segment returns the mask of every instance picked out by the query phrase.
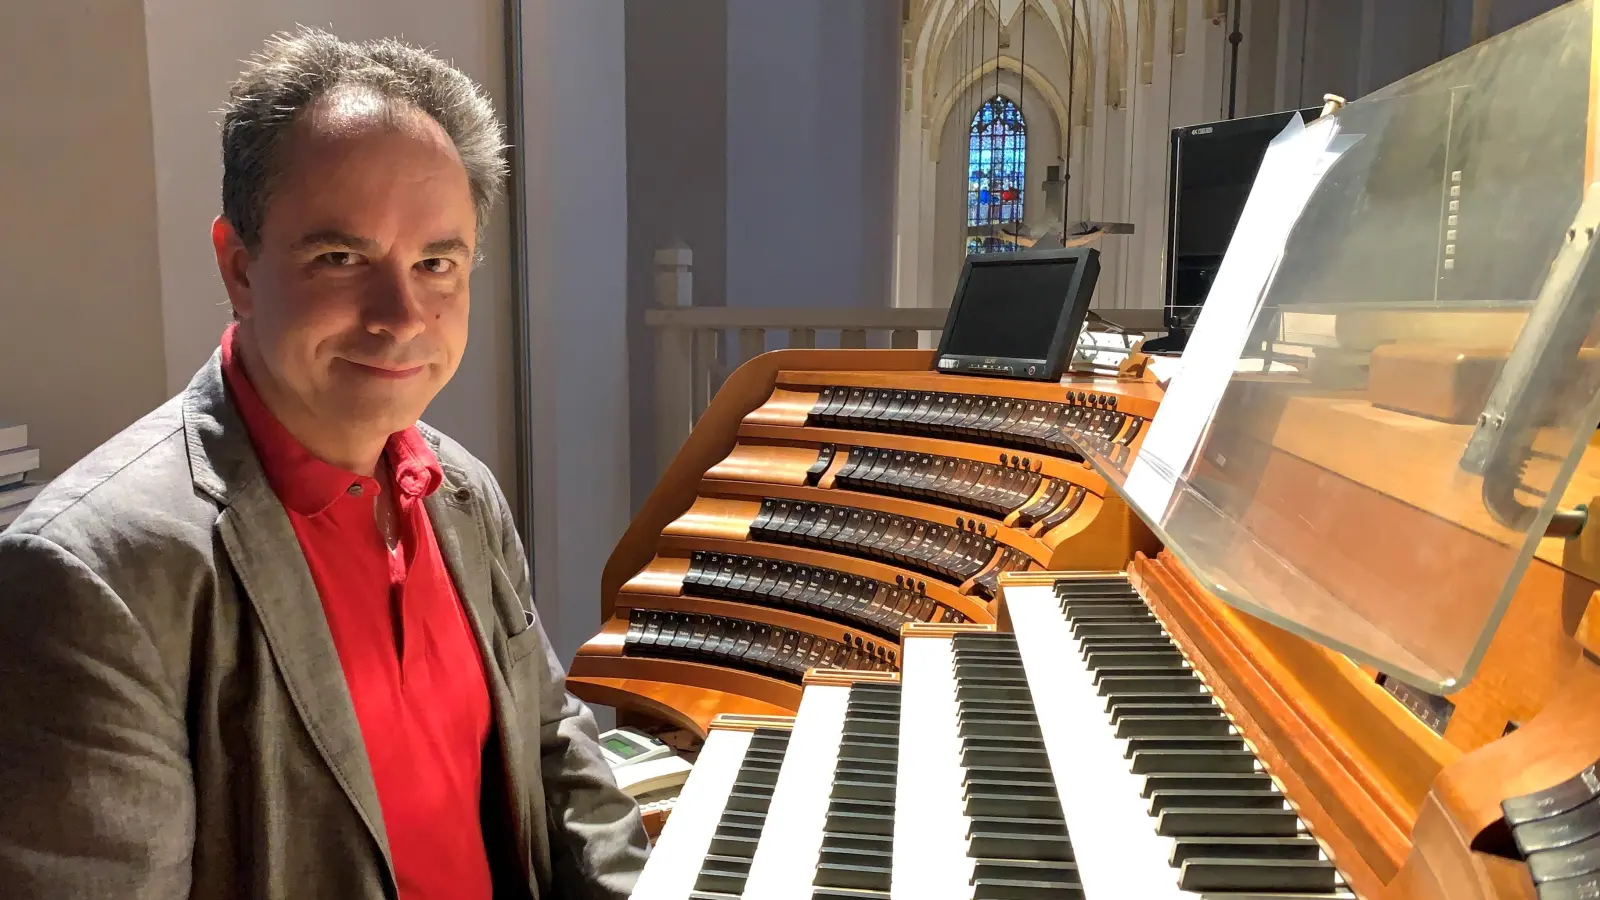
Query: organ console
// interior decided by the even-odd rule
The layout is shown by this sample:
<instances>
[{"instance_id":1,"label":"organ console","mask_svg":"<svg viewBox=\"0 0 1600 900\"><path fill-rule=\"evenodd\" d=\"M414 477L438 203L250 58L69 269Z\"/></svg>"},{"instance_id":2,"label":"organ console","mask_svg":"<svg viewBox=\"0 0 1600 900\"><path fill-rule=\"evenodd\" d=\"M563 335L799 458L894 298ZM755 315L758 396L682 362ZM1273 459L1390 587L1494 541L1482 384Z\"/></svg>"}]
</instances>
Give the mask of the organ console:
<instances>
[{"instance_id":1,"label":"organ console","mask_svg":"<svg viewBox=\"0 0 1600 900\"><path fill-rule=\"evenodd\" d=\"M1285 136L1262 169L1281 181L1252 193L1251 204L1281 202L1295 176L1312 179L1295 208L1249 237L1281 249L1256 290L1228 259L1220 276L1244 296L1209 300L1178 376L1165 391L1144 372L1047 384L934 374L928 352L789 350L759 357L731 375L611 558L603 582L604 627L572 663L571 690L632 720L687 734L698 761L636 887L640 900L916 900L1014 898L1177 900L1597 900L1600 880L1600 532L1586 517L1600 500L1599 304L1590 245L1600 222L1590 95L1600 96L1600 33L1587 0L1570 4ZM1324 317L1328 342L1285 346L1284 311Z\"/></svg>"},{"instance_id":2,"label":"organ console","mask_svg":"<svg viewBox=\"0 0 1600 900\"><path fill-rule=\"evenodd\" d=\"M793 715L799 708L803 675L812 667L898 673L901 627L915 623L993 623L1000 578L1007 572L1070 568L1121 568L1139 551L1159 548L1151 532L1082 457L1073 441L1095 439L1123 454L1133 452L1160 399L1153 381L1100 378L1047 384L933 373L930 352L791 350L762 355L733 373L608 562L603 587L605 625L574 659L568 685L583 698L641 714L703 738L715 714Z\"/></svg>"}]
</instances>

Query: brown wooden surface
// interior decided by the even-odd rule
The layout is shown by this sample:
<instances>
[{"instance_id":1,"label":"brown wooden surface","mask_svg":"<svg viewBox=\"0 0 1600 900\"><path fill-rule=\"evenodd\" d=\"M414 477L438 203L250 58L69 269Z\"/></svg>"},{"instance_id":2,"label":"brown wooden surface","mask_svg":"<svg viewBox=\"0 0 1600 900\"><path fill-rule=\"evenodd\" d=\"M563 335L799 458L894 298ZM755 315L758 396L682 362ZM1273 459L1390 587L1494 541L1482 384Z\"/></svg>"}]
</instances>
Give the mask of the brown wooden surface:
<instances>
[{"instance_id":1,"label":"brown wooden surface","mask_svg":"<svg viewBox=\"0 0 1600 900\"><path fill-rule=\"evenodd\" d=\"M720 713L767 715L792 715L797 711L802 690L799 685L751 673L687 661L626 657L587 656L580 653L574 660L567 680L568 690L589 703L645 711L678 727L687 728L703 739L713 717Z\"/></svg>"},{"instance_id":2,"label":"brown wooden surface","mask_svg":"<svg viewBox=\"0 0 1600 900\"><path fill-rule=\"evenodd\" d=\"M708 479L792 485L806 484L808 470L818 459L820 452L816 446L786 446L769 444L741 443L733 448L728 455L705 473Z\"/></svg>"},{"instance_id":3,"label":"brown wooden surface","mask_svg":"<svg viewBox=\"0 0 1600 900\"><path fill-rule=\"evenodd\" d=\"M956 610L971 620L983 622L992 620L988 602L979 598L960 594L954 587L937 579L886 564L824 550L748 541L731 541L696 539L681 539L668 536L661 539L662 554L686 554L694 550L727 554L740 554L829 569L894 585L897 577L924 585L926 594L938 604ZM682 557L664 556L657 560L683 559ZM687 571L687 559L682 564Z\"/></svg>"},{"instance_id":4,"label":"brown wooden surface","mask_svg":"<svg viewBox=\"0 0 1600 900\"><path fill-rule=\"evenodd\" d=\"M1426 344L1391 343L1379 346L1371 352L1367 398L1376 406L1457 424L1471 424L1483 409L1494 381L1506 359L1506 351L1502 349L1477 350Z\"/></svg>"}]
</instances>

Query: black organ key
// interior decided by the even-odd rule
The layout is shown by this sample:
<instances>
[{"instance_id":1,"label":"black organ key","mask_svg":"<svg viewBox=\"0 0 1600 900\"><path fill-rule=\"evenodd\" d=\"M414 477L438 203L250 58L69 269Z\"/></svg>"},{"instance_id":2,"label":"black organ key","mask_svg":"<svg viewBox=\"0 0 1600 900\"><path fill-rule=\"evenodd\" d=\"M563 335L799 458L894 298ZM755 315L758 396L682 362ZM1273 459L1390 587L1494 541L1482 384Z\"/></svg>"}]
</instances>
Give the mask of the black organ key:
<instances>
[{"instance_id":1,"label":"black organ key","mask_svg":"<svg viewBox=\"0 0 1600 900\"><path fill-rule=\"evenodd\" d=\"M1572 777L1549 788L1521 796L1507 799L1502 802L1502 810L1508 824L1514 829L1528 823L1566 813L1600 797L1600 762L1590 765Z\"/></svg>"}]
</instances>

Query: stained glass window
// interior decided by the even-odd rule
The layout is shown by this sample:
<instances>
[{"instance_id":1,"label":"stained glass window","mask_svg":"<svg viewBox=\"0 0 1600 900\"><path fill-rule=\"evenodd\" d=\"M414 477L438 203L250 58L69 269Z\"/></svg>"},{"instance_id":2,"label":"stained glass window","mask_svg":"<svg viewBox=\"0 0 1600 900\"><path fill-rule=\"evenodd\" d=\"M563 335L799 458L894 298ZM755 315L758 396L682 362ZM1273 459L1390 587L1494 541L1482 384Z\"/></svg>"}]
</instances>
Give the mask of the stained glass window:
<instances>
[{"instance_id":1,"label":"stained glass window","mask_svg":"<svg viewBox=\"0 0 1600 900\"><path fill-rule=\"evenodd\" d=\"M969 139L968 222L967 253L980 253L1015 250L1015 243L1001 239L1002 227L1020 225L1023 215L1026 151L1026 124L1019 106L1004 96L996 95L979 108L971 123Z\"/></svg>"}]
</instances>

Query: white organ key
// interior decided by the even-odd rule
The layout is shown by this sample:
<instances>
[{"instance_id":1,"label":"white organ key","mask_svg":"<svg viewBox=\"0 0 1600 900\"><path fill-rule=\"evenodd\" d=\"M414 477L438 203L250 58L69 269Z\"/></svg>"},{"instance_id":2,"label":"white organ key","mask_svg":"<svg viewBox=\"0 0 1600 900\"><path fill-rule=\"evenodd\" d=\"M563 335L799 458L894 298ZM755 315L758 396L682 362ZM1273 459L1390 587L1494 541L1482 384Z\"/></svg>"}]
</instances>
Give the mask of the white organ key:
<instances>
[{"instance_id":1,"label":"white organ key","mask_svg":"<svg viewBox=\"0 0 1600 900\"><path fill-rule=\"evenodd\" d=\"M897 772L891 900L971 900L973 863L968 856L968 818L963 797L963 774L952 644L950 638L916 637L905 640L902 651L900 750Z\"/></svg>"},{"instance_id":2,"label":"white organ key","mask_svg":"<svg viewBox=\"0 0 1600 900\"><path fill-rule=\"evenodd\" d=\"M685 900L693 890L718 824L724 812L753 733L747 730L713 729L708 735L699 755L631 896L635 900Z\"/></svg>"},{"instance_id":3,"label":"white organ key","mask_svg":"<svg viewBox=\"0 0 1600 900\"><path fill-rule=\"evenodd\" d=\"M850 692L849 686L812 685L805 688L765 821L753 860L743 896L765 900L809 900L819 857Z\"/></svg>"},{"instance_id":4,"label":"white organ key","mask_svg":"<svg viewBox=\"0 0 1600 900\"><path fill-rule=\"evenodd\" d=\"M1142 778L1130 771L1125 741L1115 737L1105 710L1105 698L1099 695L1052 586L1006 587L1005 595L1078 867L1079 879L1088 900L1138 897L1142 900L1197 900L1197 894L1177 888L1177 870L1169 865L1174 842L1158 835L1141 794Z\"/></svg>"}]
</instances>

